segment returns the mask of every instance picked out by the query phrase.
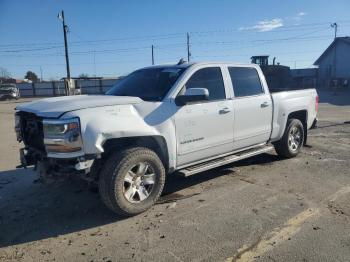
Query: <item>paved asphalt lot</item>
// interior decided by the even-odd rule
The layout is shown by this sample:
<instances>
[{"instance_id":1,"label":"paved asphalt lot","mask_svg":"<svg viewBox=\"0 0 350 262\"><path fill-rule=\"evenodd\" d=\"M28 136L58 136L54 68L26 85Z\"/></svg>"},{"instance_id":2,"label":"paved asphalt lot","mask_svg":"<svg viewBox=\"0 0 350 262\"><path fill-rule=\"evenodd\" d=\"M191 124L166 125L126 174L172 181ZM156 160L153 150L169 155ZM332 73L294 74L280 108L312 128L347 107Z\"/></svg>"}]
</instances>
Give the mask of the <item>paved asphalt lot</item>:
<instances>
[{"instance_id":1,"label":"paved asphalt lot","mask_svg":"<svg viewBox=\"0 0 350 262\"><path fill-rule=\"evenodd\" d=\"M172 261L350 261L350 121L350 93L334 96L323 91L319 111L320 128L310 131L308 145L296 159L282 160L273 153L266 154L187 178L173 176L168 178L166 190L159 203L147 212L132 218L122 219L113 214L100 202L98 194L87 190L85 184L75 180L44 185L35 182L36 174L30 170L14 169L18 162L18 150L21 145L16 142L13 130L13 109L19 102L0 101L0 261Z\"/></svg>"}]
</instances>

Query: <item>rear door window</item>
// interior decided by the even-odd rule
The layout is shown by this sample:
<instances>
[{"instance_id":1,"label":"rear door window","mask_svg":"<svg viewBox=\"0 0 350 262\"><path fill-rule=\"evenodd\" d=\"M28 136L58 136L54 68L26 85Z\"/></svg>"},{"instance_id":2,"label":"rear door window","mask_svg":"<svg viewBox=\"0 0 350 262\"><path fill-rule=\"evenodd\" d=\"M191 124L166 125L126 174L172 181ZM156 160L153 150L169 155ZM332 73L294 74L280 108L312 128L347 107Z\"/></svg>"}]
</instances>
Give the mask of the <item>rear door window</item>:
<instances>
[{"instance_id":1,"label":"rear door window","mask_svg":"<svg viewBox=\"0 0 350 262\"><path fill-rule=\"evenodd\" d=\"M264 93L257 70L255 68L243 67L230 67L228 68L231 79L235 97L241 97L259 95Z\"/></svg>"}]
</instances>

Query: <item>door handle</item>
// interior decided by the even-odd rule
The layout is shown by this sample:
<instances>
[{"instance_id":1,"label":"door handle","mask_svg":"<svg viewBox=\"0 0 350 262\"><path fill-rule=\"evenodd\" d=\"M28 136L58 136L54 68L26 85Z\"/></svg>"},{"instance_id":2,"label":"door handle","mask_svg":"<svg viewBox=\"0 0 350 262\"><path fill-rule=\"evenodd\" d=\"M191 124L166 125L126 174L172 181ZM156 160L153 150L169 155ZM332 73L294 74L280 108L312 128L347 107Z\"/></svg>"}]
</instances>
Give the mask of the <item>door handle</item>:
<instances>
[{"instance_id":1,"label":"door handle","mask_svg":"<svg viewBox=\"0 0 350 262\"><path fill-rule=\"evenodd\" d=\"M225 114L230 112L231 110L228 109L230 108L225 107L219 110L219 114Z\"/></svg>"},{"instance_id":2,"label":"door handle","mask_svg":"<svg viewBox=\"0 0 350 262\"><path fill-rule=\"evenodd\" d=\"M261 108L264 108L269 106L269 103L267 102L265 102L261 104Z\"/></svg>"}]
</instances>

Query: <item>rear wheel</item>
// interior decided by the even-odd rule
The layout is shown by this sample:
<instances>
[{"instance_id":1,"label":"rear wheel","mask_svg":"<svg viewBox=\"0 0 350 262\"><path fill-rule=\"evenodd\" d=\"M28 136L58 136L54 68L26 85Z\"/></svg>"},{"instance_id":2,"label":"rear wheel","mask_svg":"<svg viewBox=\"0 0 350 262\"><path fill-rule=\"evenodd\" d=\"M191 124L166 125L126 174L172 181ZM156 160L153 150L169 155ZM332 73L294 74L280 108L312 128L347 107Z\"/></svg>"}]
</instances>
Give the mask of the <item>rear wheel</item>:
<instances>
[{"instance_id":1,"label":"rear wheel","mask_svg":"<svg viewBox=\"0 0 350 262\"><path fill-rule=\"evenodd\" d=\"M123 150L110 155L101 171L99 179L99 192L104 203L113 211L118 214L126 216L131 216L143 212L151 207L158 199L163 189L165 181L165 170L161 161L155 152L146 148L137 147Z\"/></svg>"},{"instance_id":2,"label":"rear wheel","mask_svg":"<svg viewBox=\"0 0 350 262\"><path fill-rule=\"evenodd\" d=\"M303 125L301 121L297 119L288 119L285 131L282 137L279 141L275 143L275 149L278 154L279 155L284 157L289 158L297 156L301 149L304 142L304 129Z\"/></svg>"}]
</instances>

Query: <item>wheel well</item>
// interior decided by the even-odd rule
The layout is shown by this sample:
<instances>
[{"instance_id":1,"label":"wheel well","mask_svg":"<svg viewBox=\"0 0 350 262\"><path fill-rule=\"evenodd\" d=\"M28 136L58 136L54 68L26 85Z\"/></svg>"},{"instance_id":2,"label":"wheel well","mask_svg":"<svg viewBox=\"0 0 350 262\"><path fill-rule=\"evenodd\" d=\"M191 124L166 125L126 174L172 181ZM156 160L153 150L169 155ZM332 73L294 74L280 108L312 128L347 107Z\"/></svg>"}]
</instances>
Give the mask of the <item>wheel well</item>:
<instances>
[{"instance_id":1,"label":"wheel well","mask_svg":"<svg viewBox=\"0 0 350 262\"><path fill-rule=\"evenodd\" d=\"M154 151L159 157L163 163L166 170L168 170L169 164L168 148L165 139L161 136L140 136L136 137L115 138L107 140L103 145L104 151L102 158L107 157L111 152L115 152L115 150L119 150L126 147L145 147L150 149Z\"/></svg>"},{"instance_id":2,"label":"wheel well","mask_svg":"<svg viewBox=\"0 0 350 262\"><path fill-rule=\"evenodd\" d=\"M306 123L307 121L307 111L305 110L299 110L301 111L296 111L291 113L288 115L288 119L297 119L301 121L302 123Z\"/></svg>"},{"instance_id":3,"label":"wheel well","mask_svg":"<svg viewBox=\"0 0 350 262\"><path fill-rule=\"evenodd\" d=\"M288 115L288 119L297 119L301 121L303 125L304 129L304 145L306 144L307 138L307 111L305 110L299 110L301 111L296 111L291 113Z\"/></svg>"}]
</instances>

